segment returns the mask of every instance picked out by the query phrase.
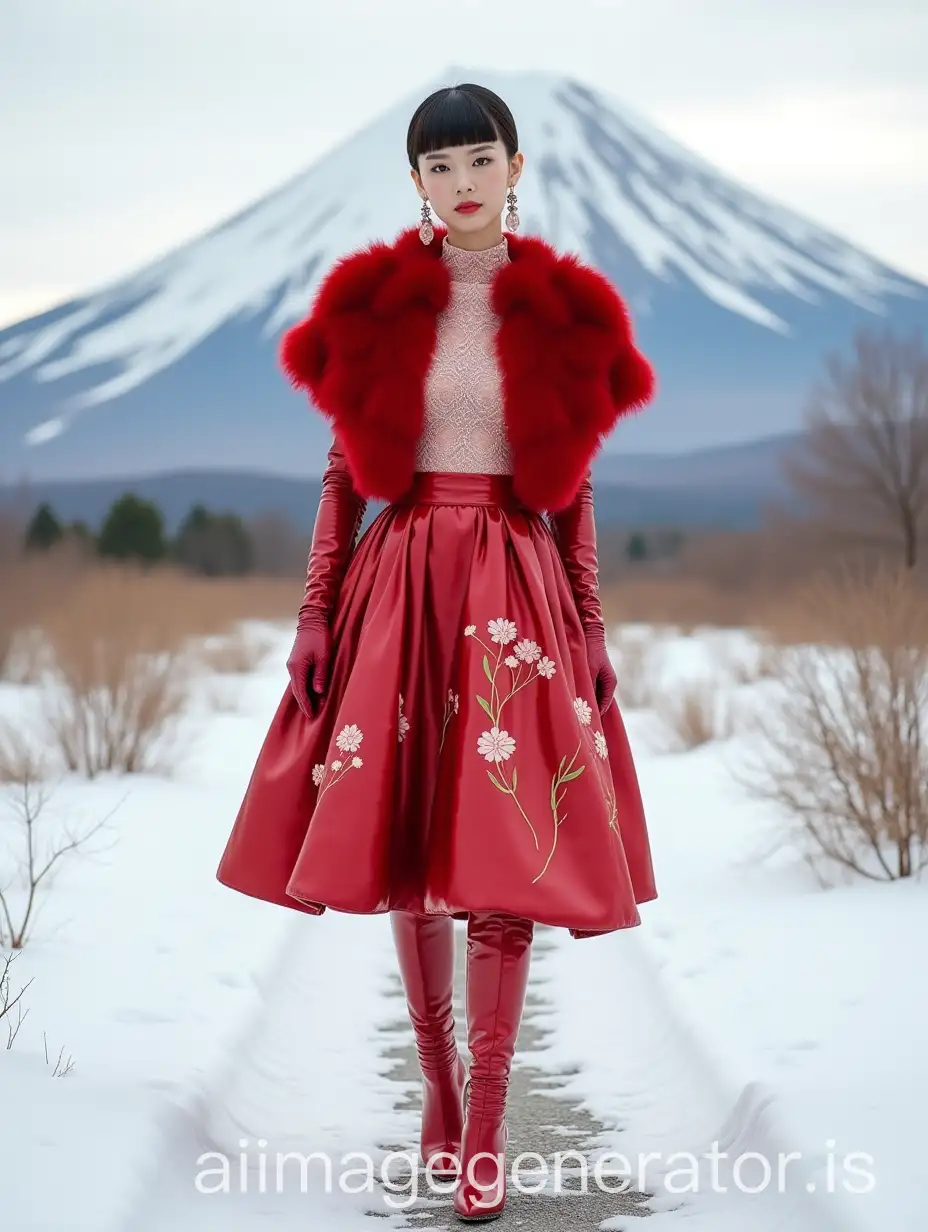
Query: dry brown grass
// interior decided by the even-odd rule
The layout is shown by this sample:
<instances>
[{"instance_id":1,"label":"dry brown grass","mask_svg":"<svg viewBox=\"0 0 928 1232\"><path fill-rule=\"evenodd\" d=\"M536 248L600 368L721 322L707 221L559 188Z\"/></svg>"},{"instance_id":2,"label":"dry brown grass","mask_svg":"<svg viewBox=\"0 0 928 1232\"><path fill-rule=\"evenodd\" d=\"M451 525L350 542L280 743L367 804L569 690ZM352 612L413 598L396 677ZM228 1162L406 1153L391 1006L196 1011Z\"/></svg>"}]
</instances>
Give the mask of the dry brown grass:
<instances>
[{"instance_id":1,"label":"dry brown grass","mask_svg":"<svg viewBox=\"0 0 928 1232\"><path fill-rule=\"evenodd\" d=\"M165 742L187 703L190 667L182 612L157 601L162 579L141 577L123 568L91 573L75 588L65 609L46 618L45 628L54 666L43 699L46 722L68 769L93 777L104 771L133 772L164 767Z\"/></svg>"},{"instance_id":2,"label":"dry brown grass","mask_svg":"<svg viewBox=\"0 0 928 1232\"><path fill-rule=\"evenodd\" d=\"M258 577L207 579L164 567L146 571L88 561L66 547L31 558L15 557L0 561L0 679L7 668L17 680L33 675L30 663L36 648L30 640L34 631L68 622L72 602L75 606L72 626L87 618L95 623L103 611L121 603L132 602L131 617L136 624L150 630L157 623L161 642L219 635L236 636L236 625L243 620L295 621L303 586L303 578L264 578ZM121 572L131 581L116 600L117 583L113 578ZM25 667L16 660L25 657Z\"/></svg>"},{"instance_id":3,"label":"dry brown grass","mask_svg":"<svg viewBox=\"0 0 928 1232\"><path fill-rule=\"evenodd\" d=\"M130 566L67 561L53 553L7 564L4 592L17 598L4 606L8 674L20 682L43 680L43 715L51 739L67 767L90 777L105 771L128 772L167 768L171 756L170 739L188 701L189 689L197 669L243 672L254 669L267 652L266 642L238 626L243 619L294 619L302 583L288 579L204 579L166 568L144 570ZM204 638L214 639L205 656L197 651Z\"/></svg>"},{"instance_id":4,"label":"dry brown grass","mask_svg":"<svg viewBox=\"0 0 928 1232\"><path fill-rule=\"evenodd\" d=\"M724 684L714 679L700 679L682 682L674 686L673 692L659 697L655 706L656 713L664 729L670 749L674 751L688 751L718 740L730 738L734 729L734 718L728 691Z\"/></svg>"},{"instance_id":5,"label":"dry brown grass","mask_svg":"<svg viewBox=\"0 0 928 1232\"><path fill-rule=\"evenodd\" d=\"M812 864L838 865L853 873L881 880L913 875L928 863L928 607L912 571L884 568L819 578L793 600L794 629L828 630L827 639L815 639L779 656L776 677L780 685L778 705L767 705L755 721L762 749L743 781L754 795L777 803L796 823Z\"/></svg>"},{"instance_id":6,"label":"dry brown grass","mask_svg":"<svg viewBox=\"0 0 928 1232\"><path fill-rule=\"evenodd\" d=\"M0 677L26 682L33 671L34 632L42 623L46 614L65 602L71 586L84 570L83 561L68 547L34 558L9 555L0 560Z\"/></svg>"},{"instance_id":7,"label":"dry brown grass","mask_svg":"<svg viewBox=\"0 0 928 1232\"><path fill-rule=\"evenodd\" d=\"M0 675L16 683L41 684L43 713L50 739L68 768L92 777L104 771L130 772L168 765L170 736L185 707L196 670L245 673L257 667L269 649L264 638L239 626L245 620L294 620L303 586L302 578L246 578L206 579L169 568L144 569L94 561L67 547L27 558L11 550L0 557ZM209 648L198 653L207 638Z\"/></svg>"},{"instance_id":8,"label":"dry brown grass","mask_svg":"<svg viewBox=\"0 0 928 1232\"><path fill-rule=\"evenodd\" d=\"M632 575L603 589L601 598L607 623L642 623L676 628L683 631L701 626L737 628L753 625L763 610L763 599L752 591L732 592L721 588L712 580L681 576L676 574L654 575L643 573L638 576Z\"/></svg>"},{"instance_id":9,"label":"dry brown grass","mask_svg":"<svg viewBox=\"0 0 928 1232\"><path fill-rule=\"evenodd\" d=\"M675 559L634 565L615 557L601 562L603 606L608 622L648 623L692 629L703 626L776 630L782 641L805 638L803 630L793 630L804 587L825 570L834 575L849 567L876 568L884 563L895 564L884 546L835 534L834 526L823 519L801 518L783 508L767 509L763 529L747 531L688 531L680 554ZM928 553L914 571L928 603ZM604 552L609 552L609 536L604 536Z\"/></svg>"}]
</instances>

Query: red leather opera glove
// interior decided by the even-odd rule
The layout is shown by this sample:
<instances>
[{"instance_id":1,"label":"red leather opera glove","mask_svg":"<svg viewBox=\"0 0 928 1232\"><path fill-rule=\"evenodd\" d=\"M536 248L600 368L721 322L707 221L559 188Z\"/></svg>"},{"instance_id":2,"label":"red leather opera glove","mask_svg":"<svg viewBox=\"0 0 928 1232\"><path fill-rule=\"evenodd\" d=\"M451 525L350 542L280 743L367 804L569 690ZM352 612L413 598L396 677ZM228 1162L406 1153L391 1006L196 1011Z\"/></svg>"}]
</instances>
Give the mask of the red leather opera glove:
<instances>
[{"instance_id":1,"label":"red leather opera glove","mask_svg":"<svg viewBox=\"0 0 928 1232\"><path fill-rule=\"evenodd\" d=\"M331 624L340 587L354 549L356 538L366 511L367 502L355 489L340 441L336 435L328 452L308 562L305 590L298 617L296 637L287 664L294 696L302 712L309 718L314 717L326 688L332 648Z\"/></svg>"},{"instance_id":2,"label":"red leather opera glove","mask_svg":"<svg viewBox=\"0 0 928 1232\"><path fill-rule=\"evenodd\" d=\"M605 627L599 591L598 562L592 479L589 470L570 505L563 510L548 514L548 520L570 583L585 636L588 660L595 685L597 703L602 714L614 698L617 679L606 648Z\"/></svg>"}]
</instances>

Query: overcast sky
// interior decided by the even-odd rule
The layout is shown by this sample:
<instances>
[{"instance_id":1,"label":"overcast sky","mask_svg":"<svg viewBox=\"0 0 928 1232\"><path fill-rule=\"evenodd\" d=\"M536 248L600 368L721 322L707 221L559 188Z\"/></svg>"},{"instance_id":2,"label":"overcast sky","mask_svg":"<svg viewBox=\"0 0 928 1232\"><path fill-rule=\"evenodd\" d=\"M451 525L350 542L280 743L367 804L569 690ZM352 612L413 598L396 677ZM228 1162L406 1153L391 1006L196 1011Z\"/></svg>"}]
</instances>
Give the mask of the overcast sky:
<instances>
[{"instance_id":1,"label":"overcast sky","mask_svg":"<svg viewBox=\"0 0 928 1232\"><path fill-rule=\"evenodd\" d=\"M473 69L545 69L562 72L616 95L737 179L830 227L898 268L928 281L928 72L928 2L922 0L344 0L1 0L0 5L0 321L9 321L138 266L263 194L392 104L457 64Z\"/></svg>"}]
</instances>

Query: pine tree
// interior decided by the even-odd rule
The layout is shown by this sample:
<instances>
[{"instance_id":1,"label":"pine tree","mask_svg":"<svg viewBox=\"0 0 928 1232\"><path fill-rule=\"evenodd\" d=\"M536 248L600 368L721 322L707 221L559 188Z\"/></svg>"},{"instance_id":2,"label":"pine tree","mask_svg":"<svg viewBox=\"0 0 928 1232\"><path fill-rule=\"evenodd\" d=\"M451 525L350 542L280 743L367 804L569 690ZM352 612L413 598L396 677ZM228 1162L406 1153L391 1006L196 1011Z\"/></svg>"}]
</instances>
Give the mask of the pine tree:
<instances>
[{"instance_id":1,"label":"pine tree","mask_svg":"<svg viewBox=\"0 0 928 1232\"><path fill-rule=\"evenodd\" d=\"M99 535L98 548L101 555L123 560L134 559L152 563L165 557L167 547L165 537L163 516L156 505L131 493L126 493L115 501L108 512Z\"/></svg>"},{"instance_id":2,"label":"pine tree","mask_svg":"<svg viewBox=\"0 0 928 1232\"><path fill-rule=\"evenodd\" d=\"M173 556L178 562L195 571L210 576L237 576L248 572L253 568L254 553L251 539L241 518L232 513L214 514L200 505L196 505L190 510L179 529L173 545Z\"/></svg>"},{"instance_id":3,"label":"pine tree","mask_svg":"<svg viewBox=\"0 0 928 1232\"><path fill-rule=\"evenodd\" d=\"M36 510L25 533L25 548L30 551L44 551L58 543L64 535L64 529L60 521L49 504L43 502Z\"/></svg>"},{"instance_id":4,"label":"pine tree","mask_svg":"<svg viewBox=\"0 0 928 1232\"><path fill-rule=\"evenodd\" d=\"M639 531L635 531L630 535L627 543L626 552L628 559L634 563L638 563L647 559L649 554L647 540L644 534Z\"/></svg>"}]
</instances>

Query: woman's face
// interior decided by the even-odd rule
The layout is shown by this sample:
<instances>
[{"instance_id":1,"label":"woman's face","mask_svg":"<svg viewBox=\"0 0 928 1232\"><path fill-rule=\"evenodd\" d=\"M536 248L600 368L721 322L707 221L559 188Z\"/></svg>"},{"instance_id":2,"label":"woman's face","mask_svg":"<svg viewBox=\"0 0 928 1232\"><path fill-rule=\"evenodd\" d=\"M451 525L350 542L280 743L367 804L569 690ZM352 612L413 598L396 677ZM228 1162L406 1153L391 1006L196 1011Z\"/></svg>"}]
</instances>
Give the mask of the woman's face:
<instances>
[{"instance_id":1,"label":"woman's face","mask_svg":"<svg viewBox=\"0 0 928 1232\"><path fill-rule=\"evenodd\" d=\"M429 199L433 211L451 232L474 236L487 229L498 228L510 185L517 183L522 167L522 156L519 152L510 161L503 143L498 141L447 147L418 157L418 169L411 172L421 197Z\"/></svg>"}]
</instances>

